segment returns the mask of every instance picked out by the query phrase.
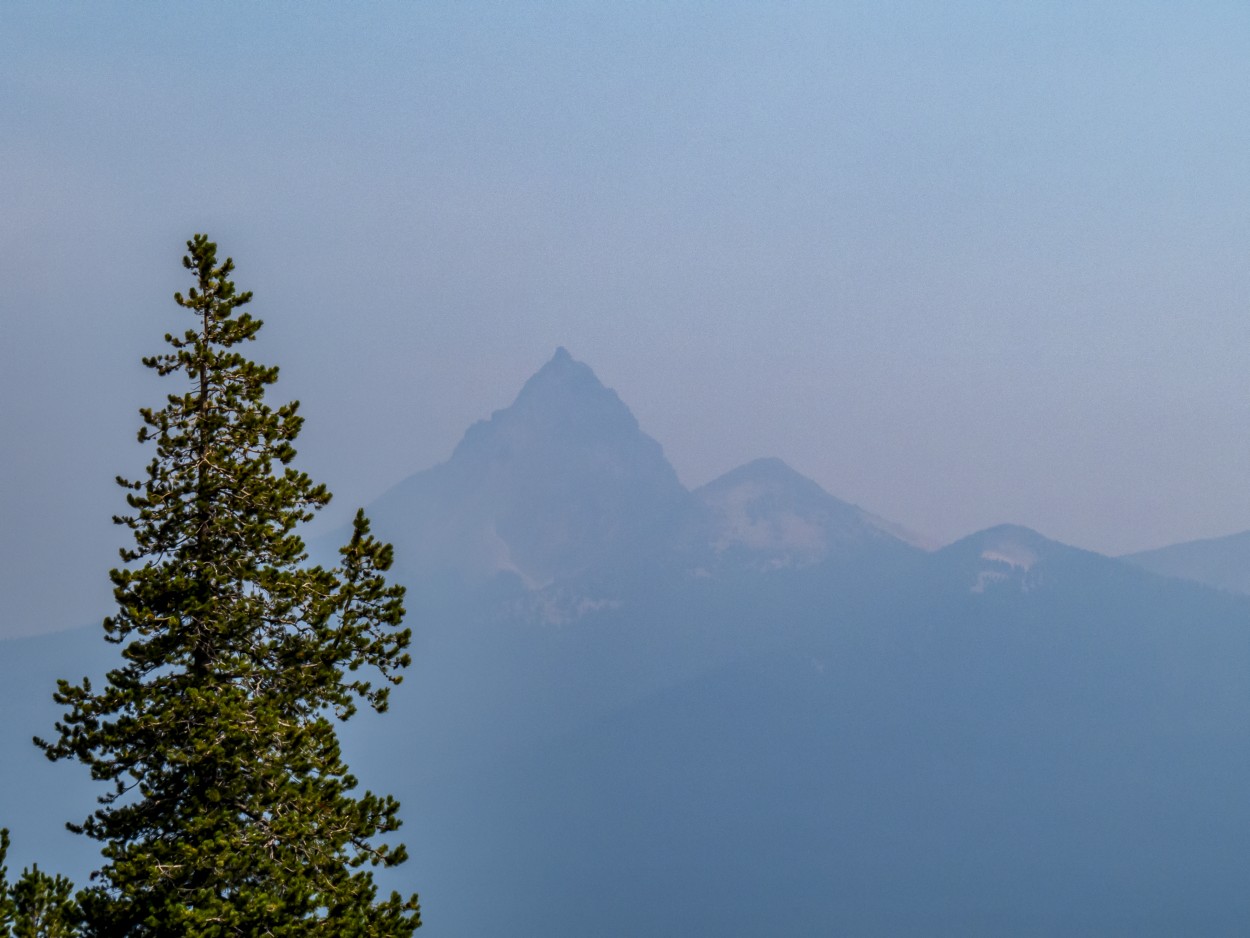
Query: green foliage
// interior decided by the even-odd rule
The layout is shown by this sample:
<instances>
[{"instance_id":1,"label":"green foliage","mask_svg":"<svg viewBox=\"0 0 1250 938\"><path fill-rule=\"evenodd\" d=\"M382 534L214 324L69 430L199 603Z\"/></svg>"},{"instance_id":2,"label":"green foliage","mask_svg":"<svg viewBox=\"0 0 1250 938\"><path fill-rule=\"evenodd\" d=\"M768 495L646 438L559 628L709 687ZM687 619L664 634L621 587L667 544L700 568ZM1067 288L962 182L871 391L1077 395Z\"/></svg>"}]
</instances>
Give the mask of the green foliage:
<instances>
[{"instance_id":1,"label":"green foliage","mask_svg":"<svg viewBox=\"0 0 1250 938\"><path fill-rule=\"evenodd\" d=\"M183 261L198 282L175 301L195 316L193 327L165 337L170 350L143 362L162 376L181 376L186 383L158 409L143 409L139 440L156 446L143 481L120 479L131 512L114 520L132 531L134 546L122 552L124 566L110 572L118 611L103 623L107 640L123 646L124 665L109 673L106 687L60 681L56 701L67 708L54 742L37 741L51 759L76 758L109 787L99 809L74 829L102 842L106 864L80 896L88 936L408 936L420 923L416 896L379 899L370 866L402 863L405 849L379 840L399 828L398 803L389 796L361 793L341 757L335 721L350 718L361 700L380 712L406 664L410 631L401 628L403 589L386 581L392 548L373 539L362 512L335 568L310 566L297 528L330 500L329 492L290 466L301 422L295 402L271 409L264 397L278 370L251 362L239 350L263 325L242 309L253 298L231 282L232 260L218 264L215 244L196 234ZM371 670L381 677L381 687L364 678Z\"/></svg>"},{"instance_id":2,"label":"green foliage","mask_svg":"<svg viewBox=\"0 0 1250 938\"><path fill-rule=\"evenodd\" d=\"M80 910L73 898L73 885L63 876L51 876L39 870L37 865L24 870L15 885L9 886L5 862L10 841L7 830L0 829L0 938L72 938L79 935Z\"/></svg>"}]
</instances>

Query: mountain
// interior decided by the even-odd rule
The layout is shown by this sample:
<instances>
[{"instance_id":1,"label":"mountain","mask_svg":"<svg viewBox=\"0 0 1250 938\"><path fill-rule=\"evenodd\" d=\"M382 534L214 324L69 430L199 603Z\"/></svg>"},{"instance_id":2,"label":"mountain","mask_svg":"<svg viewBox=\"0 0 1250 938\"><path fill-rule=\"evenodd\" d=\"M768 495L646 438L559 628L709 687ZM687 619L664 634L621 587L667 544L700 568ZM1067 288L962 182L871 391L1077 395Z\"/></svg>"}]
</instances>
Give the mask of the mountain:
<instances>
[{"instance_id":1,"label":"mountain","mask_svg":"<svg viewBox=\"0 0 1250 938\"><path fill-rule=\"evenodd\" d=\"M833 557L846 557L910 543L901 528L836 498L777 458L765 458L743 465L693 492L695 507L686 535L693 554L702 553L714 567L724 563L761 572L783 568L812 566Z\"/></svg>"},{"instance_id":2,"label":"mountain","mask_svg":"<svg viewBox=\"0 0 1250 938\"><path fill-rule=\"evenodd\" d=\"M1250 601L1156 576L1014 526L979 533L935 553L906 552L842 578L838 559L730 576L703 593L708 577L689 576L685 591L666 583L662 598L626 597L625 607L588 616L572 628L536 630L511 645L503 670L533 675L492 713L479 711L460 730L474 735L505 719L515 732L533 694L549 694L548 711L577 717L546 733L536 721L474 766L413 790L408 804L436 805L417 854L427 873L428 922L435 934L609 934L1105 935L1238 934L1250 907L1236 873L1250 857ZM470 691L442 691L440 718L480 707L480 689L495 684L494 671L476 671ZM491 903L481 901L480 883L490 883Z\"/></svg>"},{"instance_id":3,"label":"mountain","mask_svg":"<svg viewBox=\"0 0 1250 938\"><path fill-rule=\"evenodd\" d=\"M403 482L371 506L380 532L393 540L407 570L422 577L451 574L477 583L500 573L513 575L530 588L541 587L599 565L608 565L638 554L663 533L655 528L678 513L687 495L658 443L641 431L635 418L614 392L602 386L590 369L562 349L526 383L511 406L470 427L448 461Z\"/></svg>"},{"instance_id":4,"label":"mountain","mask_svg":"<svg viewBox=\"0 0 1250 938\"><path fill-rule=\"evenodd\" d=\"M407 479L370 508L378 532L395 542L414 630L413 664L385 716L362 715L346 727L345 754L364 786L400 797L412 861L400 872L380 872L381 886L421 890L425 933L437 938L489 935L1089 935L1240 935L1250 914L1243 872L1250 856L1250 600L1052 541L1024 527L997 526L931 552L917 548L897 527L837 498L775 459L751 462L690 493L618 397L561 349L506 408L470 428L447 462ZM21 834L16 847L80 878L84 863L40 835L90 810L90 787L71 766L40 764L25 739L55 718L39 687L103 664L82 645L89 633L0 646L2 798Z\"/></svg>"},{"instance_id":5,"label":"mountain","mask_svg":"<svg viewBox=\"0 0 1250 938\"><path fill-rule=\"evenodd\" d=\"M1187 542L1124 556L1126 562L1165 576L1191 580L1214 587L1238 593L1250 594L1250 531L1222 537Z\"/></svg>"}]
</instances>

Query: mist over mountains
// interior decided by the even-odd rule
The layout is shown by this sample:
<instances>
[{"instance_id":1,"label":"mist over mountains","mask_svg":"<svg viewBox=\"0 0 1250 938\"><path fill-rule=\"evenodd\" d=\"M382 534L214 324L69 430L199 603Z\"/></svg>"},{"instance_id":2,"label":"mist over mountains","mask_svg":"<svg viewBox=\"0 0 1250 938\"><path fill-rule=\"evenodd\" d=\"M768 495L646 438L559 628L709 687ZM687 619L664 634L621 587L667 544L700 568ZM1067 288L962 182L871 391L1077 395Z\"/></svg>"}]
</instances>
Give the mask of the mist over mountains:
<instances>
[{"instance_id":1,"label":"mist over mountains","mask_svg":"<svg viewBox=\"0 0 1250 938\"><path fill-rule=\"evenodd\" d=\"M528 381L513 404L471 427L447 462L410 477L369 507L377 534L395 544L397 577L408 584L415 664L385 717L362 717L347 726L348 759L365 785L401 798L412 860L398 877L421 892L427 935L980 935L1241 934L1250 911L1244 880L1250 840L1250 600L1051 541L1025 528L1002 525L929 552L902 528L834 497L775 458L754 461L690 492L618 396L562 349ZM97 630L0 644L4 823L15 829L15 855L82 876L89 847L46 832L91 810L91 791L74 766L41 766L28 738L51 727L51 677L104 667Z\"/></svg>"}]
</instances>

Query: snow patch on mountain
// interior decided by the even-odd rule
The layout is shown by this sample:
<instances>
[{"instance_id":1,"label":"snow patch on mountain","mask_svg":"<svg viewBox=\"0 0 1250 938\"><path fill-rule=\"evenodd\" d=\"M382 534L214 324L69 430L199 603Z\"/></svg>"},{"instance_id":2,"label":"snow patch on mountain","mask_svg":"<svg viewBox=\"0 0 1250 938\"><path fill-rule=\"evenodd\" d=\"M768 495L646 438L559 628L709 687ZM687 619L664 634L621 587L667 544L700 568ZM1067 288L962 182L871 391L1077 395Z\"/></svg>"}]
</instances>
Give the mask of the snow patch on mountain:
<instances>
[{"instance_id":1,"label":"snow patch on mountain","mask_svg":"<svg viewBox=\"0 0 1250 938\"><path fill-rule=\"evenodd\" d=\"M998 563L1002 563L1022 571L1029 571L1038 561L1038 556L1036 552L1020 544L1004 543L995 548L984 550L980 555L982 559Z\"/></svg>"},{"instance_id":2,"label":"snow patch on mountain","mask_svg":"<svg viewBox=\"0 0 1250 938\"><path fill-rule=\"evenodd\" d=\"M888 523L834 496L775 457L753 461L730 472L694 492L702 513L698 534L718 564L729 560L735 565L759 571L807 567L824 561L833 553L854 551L868 544L898 543L902 540L888 529ZM695 576L707 571L706 565L693 568Z\"/></svg>"},{"instance_id":3,"label":"snow patch on mountain","mask_svg":"<svg viewBox=\"0 0 1250 938\"><path fill-rule=\"evenodd\" d=\"M765 515L755 510L759 502L773 493L764 485L758 482L748 482L723 493L717 498L709 499L709 503L719 514L721 527L713 542L714 548L720 553L734 545L739 545L756 550L772 550L791 551L802 554L820 555L826 547L825 533L820 526L792 509L784 508Z\"/></svg>"}]
</instances>

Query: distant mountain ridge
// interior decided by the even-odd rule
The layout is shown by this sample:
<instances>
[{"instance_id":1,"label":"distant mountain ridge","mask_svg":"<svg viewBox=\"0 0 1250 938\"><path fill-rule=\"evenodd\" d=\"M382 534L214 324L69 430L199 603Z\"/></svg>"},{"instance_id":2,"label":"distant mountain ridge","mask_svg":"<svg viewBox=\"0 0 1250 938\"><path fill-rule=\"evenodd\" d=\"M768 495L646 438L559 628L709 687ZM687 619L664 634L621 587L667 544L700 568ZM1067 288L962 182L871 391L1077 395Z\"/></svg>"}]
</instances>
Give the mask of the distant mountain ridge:
<instances>
[{"instance_id":1,"label":"distant mountain ridge","mask_svg":"<svg viewBox=\"0 0 1250 938\"><path fill-rule=\"evenodd\" d=\"M1191 541L1126 555L1121 558L1126 562L1161 575L1185 579L1237 593L1250 594L1250 530L1222 537Z\"/></svg>"}]
</instances>

